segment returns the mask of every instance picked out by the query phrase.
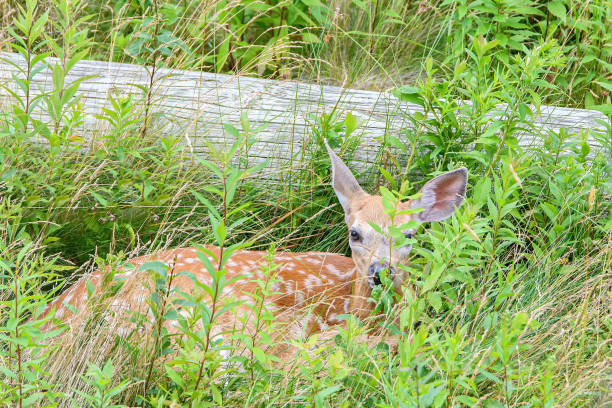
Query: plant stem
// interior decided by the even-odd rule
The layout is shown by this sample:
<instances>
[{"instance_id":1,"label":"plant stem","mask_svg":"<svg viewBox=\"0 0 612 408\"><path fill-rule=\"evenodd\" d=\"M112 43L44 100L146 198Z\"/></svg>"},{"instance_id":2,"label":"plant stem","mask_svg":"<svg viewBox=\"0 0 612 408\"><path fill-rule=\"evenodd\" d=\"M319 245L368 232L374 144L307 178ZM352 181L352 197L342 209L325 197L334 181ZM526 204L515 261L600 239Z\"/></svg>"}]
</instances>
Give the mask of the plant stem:
<instances>
[{"instance_id":1,"label":"plant stem","mask_svg":"<svg viewBox=\"0 0 612 408\"><path fill-rule=\"evenodd\" d=\"M210 318L208 323L209 327L206 331L206 340L202 359L200 363L199 370L193 393L195 394L198 388L203 376L204 363L206 362L206 355L210 346L210 335L212 328L212 324L214 320L217 306L217 302L219 294L219 285L218 278L214 280L215 289L212 301L211 313ZM226 226L227 220L227 180L224 176L223 181L224 188L223 205L223 222ZM224 250L224 242L219 242L219 256L217 269L217 273L220 273L223 265L222 261ZM193 407L193 395L189 404L189 408Z\"/></svg>"},{"instance_id":2,"label":"plant stem","mask_svg":"<svg viewBox=\"0 0 612 408\"><path fill-rule=\"evenodd\" d=\"M17 342L17 349L16 349L18 369L18 381L19 395L17 405L18 408L22 408L23 396L23 390L22 355L21 346ZM19 315L19 296L18 273L18 264L15 269L14 282L14 303L15 301L14 316L15 319L18 323ZM18 339L20 335L19 332L19 323L15 327L15 339Z\"/></svg>"},{"instance_id":3,"label":"plant stem","mask_svg":"<svg viewBox=\"0 0 612 408\"><path fill-rule=\"evenodd\" d=\"M154 0L153 2L156 19L154 33L154 48L152 56L152 65L151 72L149 76L149 85L147 91L145 106L145 114L143 126L141 130L141 135L143 138L146 136L148 125L150 112L153 87L155 80L155 74L157 65L158 53L158 38L160 22L160 16L159 16L157 0Z\"/></svg>"},{"instance_id":4,"label":"plant stem","mask_svg":"<svg viewBox=\"0 0 612 408\"><path fill-rule=\"evenodd\" d=\"M156 328L152 358L150 362L147 375L144 386L143 397L145 397L147 393L153 369L155 358L156 353L161 335L161 331L163 324L163 319L174 276L174 273L177 260L177 256L175 255L172 268L170 274L162 301L161 308L158 308L158 314L156 324Z\"/></svg>"}]
</instances>

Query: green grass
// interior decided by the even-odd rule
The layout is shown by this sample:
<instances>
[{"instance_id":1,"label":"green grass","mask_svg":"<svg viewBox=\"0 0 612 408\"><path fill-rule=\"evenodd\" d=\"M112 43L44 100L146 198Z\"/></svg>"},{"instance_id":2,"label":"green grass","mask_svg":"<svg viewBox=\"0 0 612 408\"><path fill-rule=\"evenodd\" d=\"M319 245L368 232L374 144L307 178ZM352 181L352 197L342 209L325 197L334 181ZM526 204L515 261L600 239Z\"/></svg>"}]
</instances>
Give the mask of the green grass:
<instances>
[{"instance_id":1,"label":"green grass","mask_svg":"<svg viewBox=\"0 0 612 408\"><path fill-rule=\"evenodd\" d=\"M54 97L67 94L62 84L38 99L20 94L0 110L0 406L113 406L229 406L500 407L605 406L609 404L610 368L611 219L610 130L574 136L566 131L540 133L531 126L530 107L546 103L574 107L592 107L610 115L610 1L493 2L311 1L305 2L97 1L69 10L64 0L40 1L28 17L15 0L0 4L0 50L82 54L75 57L244 74L277 79L289 77L375 89L398 88L397 96L420 104L435 118L407 117L413 126L381 140L378 156L387 176L374 166L360 176L366 190L376 194L381 186L401 191L408 181L413 192L431 175L465 165L470 171L467 201L451 220L419 229L404 297L389 299L377 348L356 340L366 327L353 318L333 340L298 339L300 358L281 369L266 350L265 334L275 333L274 322L266 321L255 345L235 334L234 342L208 343L206 353L188 334L171 338L167 332L125 339L115 336L113 323L93 319L75 332L43 334L41 308L87 271L159 249L198 243L233 244L252 240L251 249L318 250L349 254L342 211L329 184L329 170L322 143L325 137L348 157L361 141L347 130L347 119L328 116L314 119L304 158L281 169L288 182L278 183L246 176L240 151L258 136L238 134L242 144L233 161L217 156L194 161L175 134L159 140L148 88L137 99L119 99L105 116L111 125L97 149L83 149L72 136L79 99ZM224 201L210 188L228 186L210 170L212 164L245 176L232 187L236 192L223 218ZM542 142L538 147L520 147L515 141L523 127ZM152 299L150 307L156 322L179 319ZM57 112L52 123L42 124L31 114L34 105ZM212 230L210 206L229 232L225 240ZM501 102L513 108L506 117L493 121L488 114ZM2 89L29 89L32 77L10 80ZM391 333L401 339L396 349L388 348ZM229 351L230 364L221 364L220 350ZM65 65L57 72L58 84L70 71ZM203 338L201 329L186 321L195 337ZM589 147L588 136L601 142L600 150ZM240 357L242 349L263 351ZM48 147L32 142L35 138L48 140ZM158 285L167 279L159 270Z\"/></svg>"}]
</instances>

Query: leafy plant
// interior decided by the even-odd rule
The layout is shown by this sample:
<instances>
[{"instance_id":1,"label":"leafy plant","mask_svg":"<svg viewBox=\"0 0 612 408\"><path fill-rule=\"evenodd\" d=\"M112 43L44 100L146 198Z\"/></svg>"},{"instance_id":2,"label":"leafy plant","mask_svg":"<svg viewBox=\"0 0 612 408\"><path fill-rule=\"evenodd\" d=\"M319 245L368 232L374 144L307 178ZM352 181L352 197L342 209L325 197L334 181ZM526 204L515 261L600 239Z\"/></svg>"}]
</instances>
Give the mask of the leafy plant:
<instances>
[{"instance_id":1,"label":"leafy plant","mask_svg":"<svg viewBox=\"0 0 612 408\"><path fill-rule=\"evenodd\" d=\"M13 80L23 94L14 91L9 87L4 85L1 87L12 96L16 103L12 107L17 129L12 129L21 139L25 136L30 120L30 116L40 100L41 95L32 95L32 81L44 66L43 62L51 53L43 52L45 45L45 41L41 41L44 29L49 17L48 12L35 19L37 0L28 0L24 8L20 7L18 16L14 20L14 29L8 29L13 41L9 43L12 49L16 51L25 61L25 66L5 58L1 59L16 69L23 77L14 76Z\"/></svg>"},{"instance_id":2,"label":"leafy plant","mask_svg":"<svg viewBox=\"0 0 612 408\"><path fill-rule=\"evenodd\" d=\"M0 199L0 292L2 296L0 306L3 311L0 321L0 371L2 378L0 390L0 401L17 407L42 406L53 406L56 399L62 395L54 390L54 385L49 382L43 366L52 349L47 346L48 342L64 330L60 328L43 330L44 326L52 323L52 314L43 317L42 312L46 307L49 296L41 293L40 288L62 267L54 265L54 260L45 259L32 242L22 241L27 238L19 224L22 210L8 199Z\"/></svg>"},{"instance_id":3,"label":"leafy plant","mask_svg":"<svg viewBox=\"0 0 612 408\"><path fill-rule=\"evenodd\" d=\"M609 122L603 131L540 130L534 126L543 104L593 108L610 113L610 1L518 2L514 0L407 2L397 0L269 1L206 2L174 0L54 2L10 1L0 4L0 19L13 27L0 33L17 56L3 55L3 61L18 70L0 89L11 98L0 119L0 406L54 406L78 398L74 404L166 406L258 406L308 404L316 406L592 406L605 404L609 348L610 239ZM221 295L230 282L226 261L238 248L347 252L344 223L331 188L324 140L341 152L369 191L381 191L386 210L394 217L398 200L409 199L408 188L441 171L467 166L470 175L466 202L449 221L429 226L415 236L402 297L393 295L384 284L373 292L383 319L347 317L332 341L322 335L289 339L299 351L298 359L278 367L275 335L280 326L265 301L275 294L276 268L270 255L247 301ZM314 80L375 89L395 88L397 98L422 106L422 115L389 111L409 125L398 134L383 135L373 168L365 169L354 162L368 119L362 111L343 115L341 107L308 117L308 136L302 144L292 142L289 164L275 173L276 183L260 179L251 147L258 142L260 129L242 112L239 125L224 124L225 147L209 145L198 161L181 146L182 134L159 129L154 89L168 67ZM102 330L107 304L123 287L115 272L128 266L122 259L192 242L214 244L224 249L217 258L202 246L198 254L211 278L210 286L197 281L193 294L174 289L170 282L182 272L171 265L150 264L149 314L132 316L132 323L151 332L144 342L134 334L124 339ZM71 79L75 64L85 57L149 65L149 74L140 97L111 92L94 129L85 129L79 82ZM80 330L61 335L51 314L42 316L48 301L95 264L104 271L101 293L87 304L98 312ZM42 94L36 85L44 68L53 72L52 90ZM215 331L222 318L233 319L238 327L219 336ZM81 137L96 135L96 143L86 150ZM407 239L393 228L388 233L399 241ZM525 134L538 143L525 144Z\"/></svg>"},{"instance_id":4,"label":"leafy plant","mask_svg":"<svg viewBox=\"0 0 612 408\"><path fill-rule=\"evenodd\" d=\"M83 5L81 2L73 2L62 0L58 0L54 3L57 16L52 23L55 29L62 33L61 41L57 41L51 37L47 37L47 45L51 49L51 53L57 60L47 66L52 72L53 89L49 92L44 94L40 97L46 106L46 112L49 116L51 128L43 121L32 119L36 133L48 141L52 148L74 144L80 145L81 139L72 133L83 124L82 108L77 90L82 82L93 76L82 76L67 84L66 79L76 63L83 59L88 53L90 44L86 29L81 29L88 17L77 17Z\"/></svg>"},{"instance_id":5,"label":"leafy plant","mask_svg":"<svg viewBox=\"0 0 612 408\"><path fill-rule=\"evenodd\" d=\"M113 387L111 386L113 381L114 368L110 359L101 368L95 365L90 365L86 374L86 382L95 388L95 394L89 394L76 390L77 393L86 399L90 407L95 408L116 408L125 407L125 405L118 405L112 404L112 401L128 387L130 383L123 382Z\"/></svg>"}]
</instances>

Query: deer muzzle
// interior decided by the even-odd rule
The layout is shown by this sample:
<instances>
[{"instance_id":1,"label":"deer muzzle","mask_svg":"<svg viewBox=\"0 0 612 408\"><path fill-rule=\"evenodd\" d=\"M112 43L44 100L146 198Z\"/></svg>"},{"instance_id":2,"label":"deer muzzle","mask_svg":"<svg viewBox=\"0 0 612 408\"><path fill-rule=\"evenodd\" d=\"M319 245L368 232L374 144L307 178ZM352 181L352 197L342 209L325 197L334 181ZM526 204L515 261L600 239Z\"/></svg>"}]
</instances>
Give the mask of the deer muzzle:
<instances>
[{"instance_id":1,"label":"deer muzzle","mask_svg":"<svg viewBox=\"0 0 612 408\"><path fill-rule=\"evenodd\" d=\"M386 270L390 279L393 279L395 272L395 268L388 263L389 262L382 260L384 261L379 261L371 264L368 269L368 273L369 283L372 288L382 283L380 275L383 270Z\"/></svg>"}]
</instances>

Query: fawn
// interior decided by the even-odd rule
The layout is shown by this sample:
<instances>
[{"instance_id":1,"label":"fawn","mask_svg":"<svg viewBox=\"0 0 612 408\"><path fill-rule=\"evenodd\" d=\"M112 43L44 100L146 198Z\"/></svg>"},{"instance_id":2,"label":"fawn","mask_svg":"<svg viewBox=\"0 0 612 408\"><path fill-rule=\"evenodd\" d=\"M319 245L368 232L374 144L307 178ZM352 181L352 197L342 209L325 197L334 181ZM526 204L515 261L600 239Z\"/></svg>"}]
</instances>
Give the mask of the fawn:
<instances>
[{"instance_id":1,"label":"fawn","mask_svg":"<svg viewBox=\"0 0 612 408\"><path fill-rule=\"evenodd\" d=\"M332 186L345 213L352 258L331 253L317 252L294 253L282 252L274 254L273 263L278 266L274 271L276 281L272 293L265 301L265 307L274 313L278 321L287 323L282 335L294 339L341 323L339 315L351 313L363 318L371 312L372 306L367 300L373 288L381 282L381 271L385 269L395 288L400 289L404 278L403 269L397 266L408 262L411 245L395 248L390 243L390 238L370 225L374 224L385 230L392 221L383 208L381 196L367 194L360 186L350 170L327 145L331 162ZM129 260L136 268L118 273L125 281L118 293L108 300L107 311L147 310L145 300L151 293L143 283L147 278L137 269L147 261L159 260L179 272L170 284L185 293L193 293L196 285L193 279L210 286L212 278L192 246L160 252ZM422 222L440 221L450 217L464 200L467 180L467 169L461 168L433 178L422 187L420 198L400 203L400 210L422 208L421 212L400 211L394 219L394 225L402 225L411 220ZM270 258L262 251L237 250L225 263L226 281L242 276L247 276L224 287L219 296L232 297L244 302L253 302L253 298L245 294L254 292L258 287L254 280L263 278L261 272ZM92 296L99 296L103 273L98 270L82 278L63 293L48 306L47 311L55 309L55 318L66 321L72 327L82 322L92 286L96 288ZM218 335L236 329L236 314L230 318L220 319L213 329ZM209 260L215 266L220 255L220 248L207 246ZM402 231L408 237L412 237L415 230ZM252 313L252 308L244 308L244 314ZM181 271L187 271L194 275L190 278ZM258 330L253 327L244 327L248 331ZM299 313L309 306L309 313Z\"/></svg>"}]
</instances>

